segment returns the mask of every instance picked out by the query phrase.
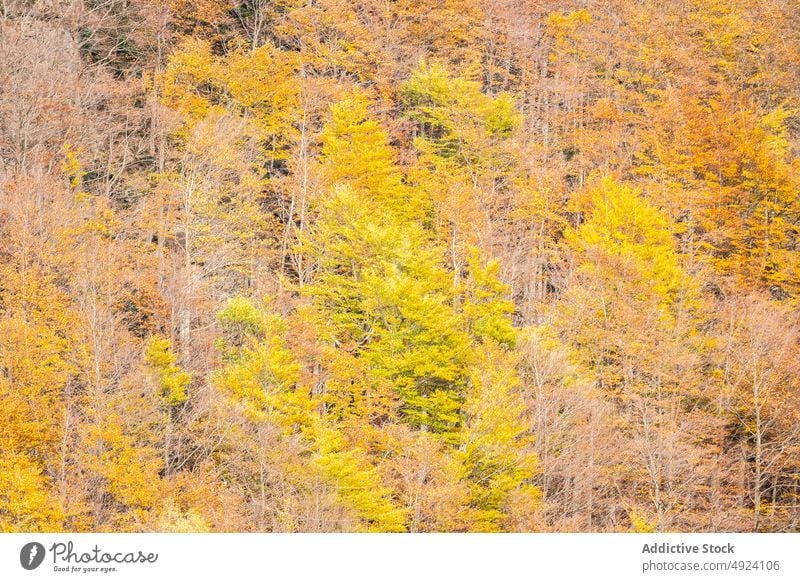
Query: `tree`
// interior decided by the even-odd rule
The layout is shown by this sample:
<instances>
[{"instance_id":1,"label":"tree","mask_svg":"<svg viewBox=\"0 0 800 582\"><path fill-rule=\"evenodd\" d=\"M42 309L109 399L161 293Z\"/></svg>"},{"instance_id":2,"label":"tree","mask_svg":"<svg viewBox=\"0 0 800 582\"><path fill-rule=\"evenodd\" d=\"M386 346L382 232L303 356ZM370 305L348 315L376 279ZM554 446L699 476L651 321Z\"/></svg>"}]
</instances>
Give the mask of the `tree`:
<instances>
[{"instance_id":1,"label":"tree","mask_svg":"<svg viewBox=\"0 0 800 582\"><path fill-rule=\"evenodd\" d=\"M451 267L457 279L467 260L467 246L476 244L484 253L493 253L503 237L495 232L495 222L513 223L509 216L514 213L513 194L518 186L512 175L518 168L514 150L509 147L509 140L521 119L510 95L503 93L493 97L482 94L479 82L465 78L452 76L440 65L423 63L401 87L400 94L406 113L417 125L418 136L413 143L419 152L418 165L411 177L434 202L437 222L436 229L449 250Z\"/></svg>"},{"instance_id":2,"label":"tree","mask_svg":"<svg viewBox=\"0 0 800 582\"><path fill-rule=\"evenodd\" d=\"M366 114L366 102L363 97L356 96L335 106L331 123L323 135L323 153L327 176L334 189L323 202L311 240L312 251L318 263L318 272L313 285L304 290L332 323L332 339L344 349L365 360L374 379L389 381L402 400L402 415L410 424L442 433L452 432L459 422L457 413L464 379L463 364L467 356L468 338L459 327L460 318L453 308L449 278L439 259L440 254L425 227L425 204L402 181L383 132Z\"/></svg>"},{"instance_id":3,"label":"tree","mask_svg":"<svg viewBox=\"0 0 800 582\"><path fill-rule=\"evenodd\" d=\"M766 528L774 529L778 523L795 523L798 517L797 452L800 441L795 404L798 398L797 363L794 356L798 341L797 317L782 305L763 297L751 296L730 299L720 312L719 333L721 348L720 370L723 383L723 411L730 424L730 431L739 449L731 451L743 467L742 490L747 491L747 510L751 517L751 529L756 532Z\"/></svg>"},{"instance_id":4,"label":"tree","mask_svg":"<svg viewBox=\"0 0 800 582\"><path fill-rule=\"evenodd\" d=\"M715 423L708 413L709 397L701 371L704 341L698 331L704 312L696 282L682 268L666 218L635 191L606 176L585 191L584 221L567 235L567 241L578 253L573 285L566 289L558 307L559 326L574 350L578 364L592 375L593 381L616 405L624 445L616 445L625 460L619 459L617 482L634 482L648 494L642 499L632 487L629 510L651 514L656 528L666 528L675 519L692 519L688 498L699 504L708 502L699 494L711 469L703 470L702 465L713 466L714 457L705 457L698 448L703 430L714 432Z\"/></svg>"},{"instance_id":5,"label":"tree","mask_svg":"<svg viewBox=\"0 0 800 582\"><path fill-rule=\"evenodd\" d=\"M269 463L272 470L283 475L278 478L290 483L303 496L320 496L326 489L335 494L339 507L346 510L351 516L337 517L334 507L317 517L324 531L347 530L382 531L400 531L403 527L403 512L392 505L388 489L381 485L379 475L362 450L348 441L333 416L320 415L321 398L300 384L299 366L281 336L286 333L285 323L275 315L261 312L247 299L233 299L219 315L220 321L228 329L228 338L220 346L227 365L215 374L215 382L233 401L242 403L249 422L265 429L277 431L283 438L271 444L280 450L261 449L253 452L262 458L259 483L261 503L272 493L266 491L264 463ZM300 447L295 453L286 445ZM268 507L261 507L260 512L270 511Z\"/></svg>"}]
</instances>

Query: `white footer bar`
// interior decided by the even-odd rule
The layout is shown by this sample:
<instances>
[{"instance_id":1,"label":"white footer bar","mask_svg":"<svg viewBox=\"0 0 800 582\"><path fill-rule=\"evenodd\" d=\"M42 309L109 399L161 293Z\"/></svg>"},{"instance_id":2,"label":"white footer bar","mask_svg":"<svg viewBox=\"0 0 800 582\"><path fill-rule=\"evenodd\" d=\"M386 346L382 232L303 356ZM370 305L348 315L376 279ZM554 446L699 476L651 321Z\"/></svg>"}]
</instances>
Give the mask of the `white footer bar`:
<instances>
[{"instance_id":1,"label":"white footer bar","mask_svg":"<svg viewBox=\"0 0 800 582\"><path fill-rule=\"evenodd\" d=\"M454 581L463 582L564 580L665 581L800 581L800 534L355 534L0 534L0 580L103 580L119 582L149 580L227 580L252 579L274 581L372 582L377 581Z\"/></svg>"}]
</instances>

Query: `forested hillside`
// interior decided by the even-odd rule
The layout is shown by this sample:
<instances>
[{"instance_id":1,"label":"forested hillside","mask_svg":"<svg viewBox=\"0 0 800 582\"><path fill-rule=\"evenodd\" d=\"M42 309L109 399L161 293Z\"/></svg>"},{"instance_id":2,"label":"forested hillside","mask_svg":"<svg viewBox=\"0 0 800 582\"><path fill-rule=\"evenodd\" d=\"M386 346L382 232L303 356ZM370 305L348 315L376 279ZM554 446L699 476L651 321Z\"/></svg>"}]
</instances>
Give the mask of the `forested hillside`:
<instances>
[{"instance_id":1,"label":"forested hillside","mask_svg":"<svg viewBox=\"0 0 800 582\"><path fill-rule=\"evenodd\" d=\"M794 0L0 0L0 531L492 532L497 531L799 531L800 523L800 4Z\"/></svg>"}]
</instances>

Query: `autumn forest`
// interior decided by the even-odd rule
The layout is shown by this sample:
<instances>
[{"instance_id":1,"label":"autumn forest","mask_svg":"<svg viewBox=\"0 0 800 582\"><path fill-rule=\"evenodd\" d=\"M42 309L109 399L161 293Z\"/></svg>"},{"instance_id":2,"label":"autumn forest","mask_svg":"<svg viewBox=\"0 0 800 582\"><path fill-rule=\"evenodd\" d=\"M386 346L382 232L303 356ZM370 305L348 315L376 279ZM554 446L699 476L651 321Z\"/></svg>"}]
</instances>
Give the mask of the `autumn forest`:
<instances>
[{"instance_id":1,"label":"autumn forest","mask_svg":"<svg viewBox=\"0 0 800 582\"><path fill-rule=\"evenodd\" d=\"M789 0L0 0L0 532L634 532L799 531L800 520L800 1Z\"/></svg>"}]
</instances>

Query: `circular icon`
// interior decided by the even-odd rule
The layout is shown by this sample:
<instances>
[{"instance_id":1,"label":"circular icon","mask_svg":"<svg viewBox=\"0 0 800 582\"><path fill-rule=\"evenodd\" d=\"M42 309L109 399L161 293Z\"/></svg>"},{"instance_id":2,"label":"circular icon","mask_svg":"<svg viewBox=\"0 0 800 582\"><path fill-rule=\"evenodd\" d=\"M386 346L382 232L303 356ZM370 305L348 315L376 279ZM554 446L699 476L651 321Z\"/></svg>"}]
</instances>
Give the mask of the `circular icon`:
<instances>
[{"instance_id":1,"label":"circular icon","mask_svg":"<svg viewBox=\"0 0 800 582\"><path fill-rule=\"evenodd\" d=\"M31 542L24 545L20 552L20 562L23 568L27 570L33 570L40 566L45 557L45 549L43 545L37 542Z\"/></svg>"}]
</instances>

